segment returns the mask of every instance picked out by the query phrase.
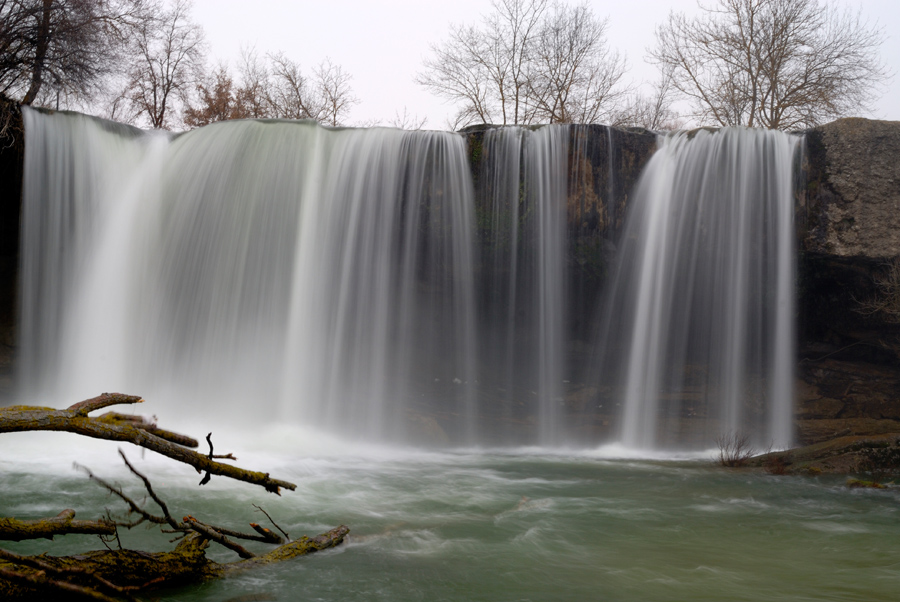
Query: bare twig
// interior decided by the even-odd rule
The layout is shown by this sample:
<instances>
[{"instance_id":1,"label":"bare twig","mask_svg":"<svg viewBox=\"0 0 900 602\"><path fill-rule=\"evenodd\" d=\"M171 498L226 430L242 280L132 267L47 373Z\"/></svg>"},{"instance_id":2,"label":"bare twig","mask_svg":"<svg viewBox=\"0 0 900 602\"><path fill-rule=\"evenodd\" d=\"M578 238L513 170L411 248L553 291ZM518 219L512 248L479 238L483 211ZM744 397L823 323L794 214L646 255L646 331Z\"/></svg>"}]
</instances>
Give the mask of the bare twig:
<instances>
[{"instance_id":1,"label":"bare twig","mask_svg":"<svg viewBox=\"0 0 900 602\"><path fill-rule=\"evenodd\" d=\"M261 507L255 504L253 504L254 507L265 515L269 520L284 536L287 541L291 541L291 538L287 532L283 530L265 510Z\"/></svg>"},{"instance_id":2,"label":"bare twig","mask_svg":"<svg viewBox=\"0 0 900 602\"><path fill-rule=\"evenodd\" d=\"M193 530L210 539L236 552L242 558L247 559L257 556L242 546L232 541L213 527L205 524L190 516L184 518L184 523Z\"/></svg>"},{"instance_id":3,"label":"bare twig","mask_svg":"<svg viewBox=\"0 0 900 602\"><path fill-rule=\"evenodd\" d=\"M149 480L131 464L121 449L119 449L119 454L130 471L142 481L148 493L154 501L160 508L163 511L166 522L175 529L178 529L180 526L171 515L165 502L155 493Z\"/></svg>"},{"instance_id":4,"label":"bare twig","mask_svg":"<svg viewBox=\"0 0 900 602\"><path fill-rule=\"evenodd\" d=\"M123 493L121 488L108 482L94 474L89 468L75 463L75 467L85 472L91 480L98 483L108 491L118 497L128 505L131 512L138 514L141 518L136 521L126 523L117 521L116 524L126 528L131 528L140 524L146 521L156 524L167 524L172 525L175 529L180 530L177 522L170 516L157 516L147 511L139 504Z\"/></svg>"},{"instance_id":5,"label":"bare twig","mask_svg":"<svg viewBox=\"0 0 900 602\"><path fill-rule=\"evenodd\" d=\"M732 467L739 467L744 465L748 459L754 455L755 451L751 445L748 435L739 431L719 435L716 439L716 443L719 450L718 462L723 466Z\"/></svg>"}]
</instances>

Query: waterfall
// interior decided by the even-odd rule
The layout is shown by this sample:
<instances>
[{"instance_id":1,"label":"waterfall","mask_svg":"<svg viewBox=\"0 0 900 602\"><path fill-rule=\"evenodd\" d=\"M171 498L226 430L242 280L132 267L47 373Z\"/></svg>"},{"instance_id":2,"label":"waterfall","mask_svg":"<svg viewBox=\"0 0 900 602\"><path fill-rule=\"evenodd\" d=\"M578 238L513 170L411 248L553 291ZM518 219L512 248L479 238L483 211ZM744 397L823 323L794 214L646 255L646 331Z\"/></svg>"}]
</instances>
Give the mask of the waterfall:
<instances>
[{"instance_id":1,"label":"waterfall","mask_svg":"<svg viewBox=\"0 0 900 602\"><path fill-rule=\"evenodd\" d=\"M607 293L601 374L620 387L623 409L621 430L623 444L639 448L684 444L708 445L716 434L746 434L758 445L788 446L791 442L794 317L793 158L799 138L775 131L727 128L718 132L681 133L659 139L660 147L649 162L634 193L613 282ZM700 433L688 432L691 417L702 417Z\"/></svg>"},{"instance_id":2,"label":"waterfall","mask_svg":"<svg viewBox=\"0 0 900 602\"><path fill-rule=\"evenodd\" d=\"M486 278L483 284L487 299L483 325L484 356L490 367L482 378L506 410L504 418L518 417L537 423L537 440L543 444L557 444L563 441L564 332L566 319L566 236L567 164L569 128L565 126L546 126L534 131L516 126L487 130L483 140L481 202L484 215L483 250Z\"/></svg>"},{"instance_id":3,"label":"waterfall","mask_svg":"<svg viewBox=\"0 0 900 602\"><path fill-rule=\"evenodd\" d=\"M476 362L473 275L473 191L463 138L455 134L384 129L327 130L312 123L243 121L217 124L177 136L136 132L83 116L26 111L27 145L24 214L22 334L23 377L31 395L67 401L118 388L185 410L259 421L293 420L374 439L403 438L416 404L439 397L444 410L466 417L457 427L460 440L474 435L472 386Z\"/></svg>"},{"instance_id":4,"label":"waterfall","mask_svg":"<svg viewBox=\"0 0 900 602\"><path fill-rule=\"evenodd\" d=\"M614 420L627 446L708 446L718 432L748 431L759 443L790 444L793 355L793 261L791 164L797 138L774 132L731 129L662 138L635 191L615 177L635 157L610 129L600 141L606 163L587 156L589 127L489 128L467 149L467 134L324 128L310 122L233 120L177 135L140 130L77 114L25 109L26 143L20 279L20 398L61 405L111 390L135 393L186 416L261 423L288 422L376 441L486 444L583 442ZM592 322L583 308L602 307L595 359L588 366ZM626 208L626 228L613 245L622 209ZM607 414L615 402L624 406L620 415ZM604 261L616 253L608 277Z\"/></svg>"}]
</instances>

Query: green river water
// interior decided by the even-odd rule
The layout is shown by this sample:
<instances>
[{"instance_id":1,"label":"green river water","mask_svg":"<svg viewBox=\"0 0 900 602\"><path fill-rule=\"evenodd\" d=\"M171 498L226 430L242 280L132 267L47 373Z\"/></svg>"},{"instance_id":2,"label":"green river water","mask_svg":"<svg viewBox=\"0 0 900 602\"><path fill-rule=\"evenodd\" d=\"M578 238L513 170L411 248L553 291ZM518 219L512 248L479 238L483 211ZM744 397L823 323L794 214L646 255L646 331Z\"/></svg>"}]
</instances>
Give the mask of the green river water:
<instances>
[{"instance_id":1,"label":"green river water","mask_svg":"<svg viewBox=\"0 0 900 602\"><path fill-rule=\"evenodd\" d=\"M429 601L446 600L524 601L563 600L634 601L892 601L900 599L900 490L850 490L842 477L788 477L719 469L709 459L629 458L620 450L549 451L540 449L428 451L352 446L312 440L304 433L271 431L235 450L243 467L266 470L297 485L297 490L277 497L246 485L217 478L201 489L194 471L138 450L126 449L178 517L189 513L204 521L245 529L248 522L267 522L252 504L263 506L293 537L316 534L342 523L351 527L350 537L339 548L209 584L159 592L159 601L225 601L253 594L255 600ZM117 461L114 444L87 442L71 435L17 434L0 437L0 515L27 518L54 515L64 508L75 508L80 519L96 517L102 508L121 509L121 505L71 467L73 458L141 498L141 489ZM70 537L5 545L23 553L66 554L101 547L95 536ZM123 536L124 546L152 550L169 549L168 536L140 527ZM221 561L235 560L229 551L215 550L212 557Z\"/></svg>"}]
</instances>

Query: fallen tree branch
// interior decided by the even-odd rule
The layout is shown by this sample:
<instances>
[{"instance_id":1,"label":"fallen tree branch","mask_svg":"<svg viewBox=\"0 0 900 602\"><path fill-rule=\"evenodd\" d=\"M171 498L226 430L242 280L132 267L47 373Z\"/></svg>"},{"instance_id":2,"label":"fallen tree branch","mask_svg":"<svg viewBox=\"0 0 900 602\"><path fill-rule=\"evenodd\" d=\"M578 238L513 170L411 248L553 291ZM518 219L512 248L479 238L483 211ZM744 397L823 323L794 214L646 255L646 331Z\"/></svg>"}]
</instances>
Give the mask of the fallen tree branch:
<instances>
[{"instance_id":1,"label":"fallen tree branch","mask_svg":"<svg viewBox=\"0 0 900 602\"><path fill-rule=\"evenodd\" d=\"M13 541L20 541L28 539L53 539L55 535L77 534L116 535L116 524L104 519L96 520L75 520L75 510L67 509L59 513L57 517L33 520L19 520L12 518L0 518L0 540Z\"/></svg>"},{"instance_id":2,"label":"fallen tree branch","mask_svg":"<svg viewBox=\"0 0 900 602\"><path fill-rule=\"evenodd\" d=\"M279 530L287 541L291 541L289 534L277 524L271 516L261 507L253 503L253 505L256 509L264 514L275 527L275 528ZM251 523L251 527L259 531L258 525L254 527L254 523ZM264 529L267 531L269 529Z\"/></svg>"},{"instance_id":3,"label":"fallen tree branch","mask_svg":"<svg viewBox=\"0 0 900 602\"><path fill-rule=\"evenodd\" d=\"M204 535L193 533L179 542L173 552L149 553L130 550L101 550L78 555L58 557L43 555L37 559L47 566L36 568L31 557L19 561L0 555L0 599L6 601L35 599L36 594L51 591L75 593L105 602L117 599L102 593L99 585L85 585L81 579L105 580L122 592L113 595L130 598L130 592L202 582L266 565L285 561L339 545L349 532L349 528L342 525L313 538L305 537L283 545L266 554L235 562L222 564L209 560L204 553L209 542ZM56 580L48 584L46 574L55 569L69 581Z\"/></svg>"},{"instance_id":4,"label":"fallen tree branch","mask_svg":"<svg viewBox=\"0 0 900 602\"><path fill-rule=\"evenodd\" d=\"M256 555L237 543L229 539L212 527L201 522L191 516L185 516L184 523L193 530L199 533L205 537L235 552L242 558L246 559L255 557Z\"/></svg>"},{"instance_id":5,"label":"fallen tree branch","mask_svg":"<svg viewBox=\"0 0 900 602\"><path fill-rule=\"evenodd\" d=\"M66 581L49 578L44 571L34 571L24 572L0 566L0 592L7 589L4 593L4 600L25 599L32 597L34 593L51 591L104 602L119 602L118 598L113 598L91 588L82 586ZM11 585L16 584L19 588L4 588L4 581Z\"/></svg>"},{"instance_id":6,"label":"fallen tree branch","mask_svg":"<svg viewBox=\"0 0 900 602\"><path fill-rule=\"evenodd\" d=\"M119 414L109 413L96 417L87 416L89 412L114 405L139 403L143 401L140 397L113 393L105 393L97 397L75 404L64 410L27 406L13 406L0 409L0 432L51 431L71 432L94 438L132 443L193 467L198 471L222 476L264 487L267 491L280 495L280 488L293 490L297 487L293 483L271 478L268 473L247 470L212 460L206 455L199 453L151 432L131 420L122 420Z\"/></svg>"},{"instance_id":7,"label":"fallen tree branch","mask_svg":"<svg viewBox=\"0 0 900 602\"><path fill-rule=\"evenodd\" d=\"M289 560L304 555L339 545L344 539L350 530L347 526L341 525L329 531L312 538L306 536L281 546L265 554L248 559L222 565L225 572L230 574L258 566Z\"/></svg>"},{"instance_id":8,"label":"fallen tree branch","mask_svg":"<svg viewBox=\"0 0 900 602\"><path fill-rule=\"evenodd\" d=\"M0 560L6 560L13 564L32 568L44 573L48 573L58 577L70 578L74 576L88 580L93 582L94 586L103 591L125 597L128 600L135 600L130 592L139 589L135 586L121 587L116 585L97 575L93 574L87 569L78 567L61 569L50 564L39 558L22 556L5 550L0 549ZM21 576L23 581L34 584L34 580L19 573L14 578ZM58 587L62 582L57 581L50 587L71 591L64 587ZM75 590L82 595L88 592Z\"/></svg>"},{"instance_id":9,"label":"fallen tree branch","mask_svg":"<svg viewBox=\"0 0 900 602\"><path fill-rule=\"evenodd\" d=\"M113 412L110 412L100 416L106 420L129 423L140 429L155 435L165 440L185 447L194 448L200 447L198 441L191 437L163 429L158 428L155 421L155 416L153 422L148 422L143 415L130 415Z\"/></svg>"}]
</instances>

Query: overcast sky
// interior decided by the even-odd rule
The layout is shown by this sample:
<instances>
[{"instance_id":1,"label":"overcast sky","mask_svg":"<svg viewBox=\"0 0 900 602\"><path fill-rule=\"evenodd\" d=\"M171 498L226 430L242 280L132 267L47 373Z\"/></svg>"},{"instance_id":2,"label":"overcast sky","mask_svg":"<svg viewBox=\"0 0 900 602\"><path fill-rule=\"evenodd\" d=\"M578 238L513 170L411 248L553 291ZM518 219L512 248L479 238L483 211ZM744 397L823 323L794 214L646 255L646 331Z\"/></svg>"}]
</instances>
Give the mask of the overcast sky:
<instances>
[{"instance_id":1,"label":"overcast sky","mask_svg":"<svg viewBox=\"0 0 900 602\"><path fill-rule=\"evenodd\" d=\"M429 54L431 45L446 40L450 23L475 24L490 7L489 0L327 0L318 2L281 0L195 0L194 18L204 29L209 47L210 62L223 61L234 67L242 47L254 47L261 55L279 50L300 63L307 72L327 57L351 74L353 91L360 101L351 114L350 123L388 122L405 108L409 114L427 118L426 128L445 129L453 108L415 84L414 78ZM612 2L593 0L589 3L597 16L609 18L609 45L626 56L631 68L625 78L637 84L656 79L656 68L645 62L646 49L653 44L655 26L666 19L671 9L693 14L698 13L696 0L620 0ZM832 0L843 6L861 10L863 18L882 27L888 36L882 48L882 60L895 75L869 117L900 121L900 0Z\"/></svg>"}]
</instances>

